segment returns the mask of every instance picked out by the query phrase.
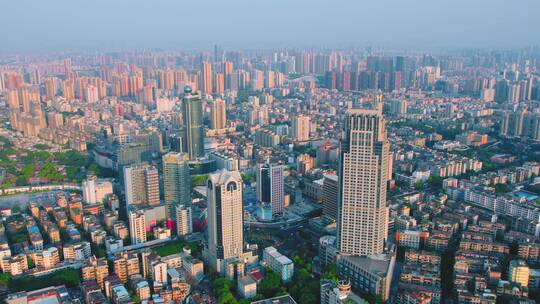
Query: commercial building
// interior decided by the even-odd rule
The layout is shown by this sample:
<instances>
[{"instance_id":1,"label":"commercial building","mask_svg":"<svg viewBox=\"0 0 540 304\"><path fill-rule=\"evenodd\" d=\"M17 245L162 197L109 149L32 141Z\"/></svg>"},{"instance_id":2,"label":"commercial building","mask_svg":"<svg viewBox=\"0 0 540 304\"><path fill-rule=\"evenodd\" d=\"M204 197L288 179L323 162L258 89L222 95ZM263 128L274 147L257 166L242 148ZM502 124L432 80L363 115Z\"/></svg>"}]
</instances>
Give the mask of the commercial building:
<instances>
[{"instance_id":1,"label":"commercial building","mask_svg":"<svg viewBox=\"0 0 540 304\"><path fill-rule=\"evenodd\" d=\"M338 219L337 218L338 202L339 189L338 176L334 174L325 174L323 179L322 192L321 196L322 200L322 210L323 208L322 214L334 220Z\"/></svg>"},{"instance_id":2,"label":"commercial building","mask_svg":"<svg viewBox=\"0 0 540 304\"><path fill-rule=\"evenodd\" d=\"M390 294L391 280L393 275L395 263L395 256L382 254L368 257L359 256L339 255L337 259L337 266L339 275L345 279L349 280L353 288L362 292L376 296L380 296L383 301L388 301Z\"/></svg>"},{"instance_id":3,"label":"commercial building","mask_svg":"<svg viewBox=\"0 0 540 304\"><path fill-rule=\"evenodd\" d=\"M272 215L282 214L284 206L284 186L283 165L267 164L262 165L258 165L256 173L257 189L257 202L261 204L269 203L272 209Z\"/></svg>"},{"instance_id":4,"label":"commercial building","mask_svg":"<svg viewBox=\"0 0 540 304\"><path fill-rule=\"evenodd\" d=\"M244 253L243 224L243 186L242 179L238 171L229 171L223 170L216 173L210 174L207 184L208 220L208 239L207 258L210 265L220 273L224 274L231 263L236 263L242 260Z\"/></svg>"},{"instance_id":5,"label":"commercial building","mask_svg":"<svg viewBox=\"0 0 540 304\"><path fill-rule=\"evenodd\" d=\"M387 237L388 223L388 215L386 199L386 188L388 177L388 144L381 104L375 109L352 109L348 114L345 127L343 140L341 144L341 155L339 175L340 185L338 215L338 250L345 254L364 256L379 254L383 252L385 241Z\"/></svg>"},{"instance_id":6,"label":"commercial building","mask_svg":"<svg viewBox=\"0 0 540 304\"><path fill-rule=\"evenodd\" d=\"M188 164L189 156L185 153L169 152L162 157L163 168L164 200L166 206L167 218L171 219L175 217L176 205L191 206L190 183L189 166Z\"/></svg>"},{"instance_id":7,"label":"commercial building","mask_svg":"<svg viewBox=\"0 0 540 304\"><path fill-rule=\"evenodd\" d=\"M198 93L193 93L191 87L187 86L184 89L184 96L182 100L182 105L185 135L185 139L186 141L184 147L186 147L185 152L187 152L190 160L196 160L204 155L204 144L203 121L203 114L201 98ZM210 86L210 90L209 93L211 93L211 75L210 80L206 79L204 83L206 87ZM203 92L208 93L204 87L203 88Z\"/></svg>"}]
</instances>

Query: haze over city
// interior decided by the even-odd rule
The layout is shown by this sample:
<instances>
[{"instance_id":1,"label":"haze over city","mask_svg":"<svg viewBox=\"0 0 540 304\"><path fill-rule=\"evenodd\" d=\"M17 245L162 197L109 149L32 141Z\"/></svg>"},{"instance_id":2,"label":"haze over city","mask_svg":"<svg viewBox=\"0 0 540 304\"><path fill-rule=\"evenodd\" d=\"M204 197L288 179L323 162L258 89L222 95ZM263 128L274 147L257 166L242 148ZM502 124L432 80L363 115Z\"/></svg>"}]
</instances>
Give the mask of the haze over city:
<instances>
[{"instance_id":1,"label":"haze over city","mask_svg":"<svg viewBox=\"0 0 540 304\"><path fill-rule=\"evenodd\" d=\"M174 49L209 49L215 43L231 48L248 49L267 49L289 47L364 47L368 45L414 49L433 49L466 47L509 48L529 46L540 39L540 19L536 17L540 9L540 2L533 0L505 1L474 0L434 1L429 0L405 1L400 0L366 1L344 0L331 1L317 0L270 0L254 1L244 0L222 1L143 1L139 0L97 1L74 1L64 0L42 1L21 0L17 1L3 1L0 17L4 26L0 27L1 52L19 51L32 52L97 49L110 50L134 48L141 49L153 48Z\"/></svg>"}]
</instances>

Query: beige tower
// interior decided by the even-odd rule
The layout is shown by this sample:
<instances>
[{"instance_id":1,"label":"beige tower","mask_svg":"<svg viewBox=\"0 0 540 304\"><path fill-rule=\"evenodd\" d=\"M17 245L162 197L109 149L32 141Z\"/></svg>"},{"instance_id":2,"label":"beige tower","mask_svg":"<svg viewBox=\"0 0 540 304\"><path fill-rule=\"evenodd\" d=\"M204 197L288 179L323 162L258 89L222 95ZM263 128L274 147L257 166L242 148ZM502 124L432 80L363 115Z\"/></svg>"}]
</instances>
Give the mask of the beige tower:
<instances>
[{"instance_id":1,"label":"beige tower","mask_svg":"<svg viewBox=\"0 0 540 304\"><path fill-rule=\"evenodd\" d=\"M218 129L224 129L226 126L226 106L225 102L221 99L217 99L212 103L211 110L211 128L215 130Z\"/></svg>"},{"instance_id":2,"label":"beige tower","mask_svg":"<svg viewBox=\"0 0 540 304\"><path fill-rule=\"evenodd\" d=\"M243 190L242 179L238 171L230 171L222 170L209 176L207 184L208 216L208 245L209 261L213 267L221 273L225 271L226 263L232 259L237 259L243 256L243 205L242 196Z\"/></svg>"},{"instance_id":3,"label":"beige tower","mask_svg":"<svg viewBox=\"0 0 540 304\"><path fill-rule=\"evenodd\" d=\"M158 170L154 166L144 163L130 166L124 167L123 174L124 172L124 187L126 199L126 205L129 209L129 205L156 205L160 203L159 181Z\"/></svg>"},{"instance_id":4,"label":"beige tower","mask_svg":"<svg viewBox=\"0 0 540 304\"><path fill-rule=\"evenodd\" d=\"M212 73L212 64L208 62L203 62L201 68L200 87L201 91L205 94L212 94L213 90Z\"/></svg>"},{"instance_id":5,"label":"beige tower","mask_svg":"<svg viewBox=\"0 0 540 304\"><path fill-rule=\"evenodd\" d=\"M340 184L338 206L338 248L342 253L360 256L367 256L382 253L384 249L384 244L387 237L387 220L386 189L388 170L387 165L389 152L389 148L381 104L375 109L356 109L350 110L347 116L344 132L341 144L341 152L339 176Z\"/></svg>"},{"instance_id":6,"label":"beige tower","mask_svg":"<svg viewBox=\"0 0 540 304\"><path fill-rule=\"evenodd\" d=\"M295 141L305 141L309 140L310 126L310 119L308 116L300 115L295 117L294 117L292 121L292 136Z\"/></svg>"},{"instance_id":7,"label":"beige tower","mask_svg":"<svg viewBox=\"0 0 540 304\"><path fill-rule=\"evenodd\" d=\"M128 210L128 216L130 229L131 243L133 244L137 244L146 242L147 238L146 231L146 226L145 215L143 210Z\"/></svg>"}]
</instances>

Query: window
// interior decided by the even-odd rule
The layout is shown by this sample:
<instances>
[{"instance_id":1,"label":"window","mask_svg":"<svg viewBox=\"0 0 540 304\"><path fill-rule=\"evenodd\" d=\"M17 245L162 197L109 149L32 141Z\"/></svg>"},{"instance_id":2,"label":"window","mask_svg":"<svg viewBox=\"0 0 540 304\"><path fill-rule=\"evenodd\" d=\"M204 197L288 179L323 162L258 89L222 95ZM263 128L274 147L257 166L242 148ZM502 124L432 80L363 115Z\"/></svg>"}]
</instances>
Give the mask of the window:
<instances>
[{"instance_id":1,"label":"window","mask_svg":"<svg viewBox=\"0 0 540 304\"><path fill-rule=\"evenodd\" d=\"M236 182L232 182L232 181L228 183L227 186L227 191L233 191L237 190L237 184Z\"/></svg>"}]
</instances>

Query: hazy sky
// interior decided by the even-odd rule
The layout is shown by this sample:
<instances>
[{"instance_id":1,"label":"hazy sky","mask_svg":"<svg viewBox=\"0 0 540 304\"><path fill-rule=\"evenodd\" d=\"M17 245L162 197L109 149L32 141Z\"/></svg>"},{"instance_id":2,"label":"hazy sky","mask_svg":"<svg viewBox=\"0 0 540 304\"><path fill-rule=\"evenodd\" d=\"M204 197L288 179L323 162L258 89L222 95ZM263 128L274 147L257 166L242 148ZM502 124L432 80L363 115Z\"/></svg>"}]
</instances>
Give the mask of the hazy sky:
<instances>
[{"instance_id":1,"label":"hazy sky","mask_svg":"<svg viewBox=\"0 0 540 304\"><path fill-rule=\"evenodd\" d=\"M363 46L367 45L406 48L479 47L521 47L540 43L540 0L295 0L193 0L0 0L0 52L93 49L161 48L168 49L211 49L216 42L226 48L237 48L241 49L314 46L331 47Z\"/></svg>"}]
</instances>

